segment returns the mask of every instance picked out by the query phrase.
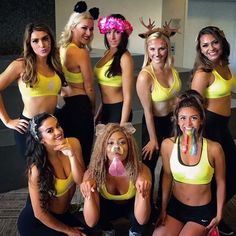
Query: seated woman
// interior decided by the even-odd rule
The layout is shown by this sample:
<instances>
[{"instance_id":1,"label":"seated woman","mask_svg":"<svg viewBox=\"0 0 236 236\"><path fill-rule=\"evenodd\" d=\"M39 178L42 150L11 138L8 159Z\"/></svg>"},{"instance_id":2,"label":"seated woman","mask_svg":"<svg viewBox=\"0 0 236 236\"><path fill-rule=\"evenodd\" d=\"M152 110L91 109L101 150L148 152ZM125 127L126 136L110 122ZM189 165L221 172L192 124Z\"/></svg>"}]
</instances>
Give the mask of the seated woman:
<instances>
[{"instance_id":1,"label":"seated woman","mask_svg":"<svg viewBox=\"0 0 236 236\"><path fill-rule=\"evenodd\" d=\"M101 124L96 127L96 133L97 137L88 170L85 173L83 181L80 188L84 198L84 218L88 226L92 227L97 224L103 229L103 235L115 235L115 232L111 225L110 221L121 217L128 217L130 222L131 227L129 231L129 236L137 235L141 235L149 218L150 212L150 201L151 175L149 169L139 161L137 146L132 134L135 132L135 128L129 123L125 123L123 127L118 124L110 123L106 125Z\"/></svg>"},{"instance_id":2,"label":"seated woman","mask_svg":"<svg viewBox=\"0 0 236 236\"><path fill-rule=\"evenodd\" d=\"M18 229L21 236L38 235L46 236L63 235L85 235L81 230L79 222L69 213L69 207L77 185L81 183L84 171L84 165L81 152L81 147L79 141L75 138L64 138L63 130L59 125L57 120L53 115L46 113L42 113L33 117L29 124L26 142L27 146L26 157L27 155L27 167L28 181L29 197L24 208L21 212L18 219Z\"/></svg>"},{"instance_id":3,"label":"seated woman","mask_svg":"<svg viewBox=\"0 0 236 236\"><path fill-rule=\"evenodd\" d=\"M179 101L174 111L175 137L166 139L162 142L161 151L164 172L163 179L162 209L160 217L157 223L158 227L154 231L153 236L175 236L179 235L198 236L206 236L210 229L218 225L222 217L222 212L225 195L225 167L224 154L221 145L218 143L202 137L202 133L205 120L205 116L203 102L204 101L200 94L194 90L188 90L179 97ZM211 184L214 173L217 185L217 209L215 210L214 203L212 199L211 188Z\"/></svg>"}]
</instances>

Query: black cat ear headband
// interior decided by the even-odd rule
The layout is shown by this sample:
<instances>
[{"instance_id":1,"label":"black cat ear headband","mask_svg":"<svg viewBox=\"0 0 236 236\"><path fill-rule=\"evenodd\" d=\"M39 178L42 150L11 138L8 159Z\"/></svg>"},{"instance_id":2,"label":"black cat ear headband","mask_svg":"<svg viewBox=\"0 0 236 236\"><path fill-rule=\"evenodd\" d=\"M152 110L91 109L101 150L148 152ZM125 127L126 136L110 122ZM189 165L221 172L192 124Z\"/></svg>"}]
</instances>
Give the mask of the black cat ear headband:
<instances>
[{"instance_id":1,"label":"black cat ear headband","mask_svg":"<svg viewBox=\"0 0 236 236\"><path fill-rule=\"evenodd\" d=\"M87 5L85 1L79 1L74 7L74 11L78 13L81 13L86 11L87 9ZM95 7L92 8L88 10L91 15L95 21L96 19L97 21L99 14L99 8Z\"/></svg>"}]
</instances>

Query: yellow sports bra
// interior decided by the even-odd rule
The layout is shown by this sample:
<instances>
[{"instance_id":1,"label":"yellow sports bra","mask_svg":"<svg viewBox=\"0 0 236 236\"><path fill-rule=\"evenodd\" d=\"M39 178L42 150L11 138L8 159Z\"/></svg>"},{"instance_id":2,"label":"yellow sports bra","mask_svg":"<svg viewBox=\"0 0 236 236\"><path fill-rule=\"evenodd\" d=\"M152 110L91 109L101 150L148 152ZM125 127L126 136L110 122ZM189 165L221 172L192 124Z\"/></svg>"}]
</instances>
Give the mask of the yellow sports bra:
<instances>
[{"instance_id":1,"label":"yellow sports bra","mask_svg":"<svg viewBox=\"0 0 236 236\"><path fill-rule=\"evenodd\" d=\"M171 87L167 88L162 86L158 81L155 75L152 65L151 66L151 73L149 70L145 69L141 70L147 72L153 80L153 89L151 93L151 97L153 102L159 102L166 101L173 98L174 97L178 94L181 89L181 81L179 77L179 74L176 69L172 68L174 67L171 68L174 81Z\"/></svg>"},{"instance_id":2,"label":"yellow sports bra","mask_svg":"<svg viewBox=\"0 0 236 236\"><path fill-rule=\"evenodd\" d=\"M207 184L211 182L213 176L214 170L214 169L210 164L208 159L207 150L207 141L204 137L203 140L202 151L201 155L200 160L196 165L185 165L182 161L180 156L179 143L179 138L177 138L176 142L174 145L170 159L170 167L172 174L173 177L175 181L188 184Z\"/></svg>"},{"instance_id":3,"label":"yellow sports bra","mask_svg":"<svg viewBox=\"0 0 236 236\"><path fill-rule=\"evenodd\" d=\"M105 184L100 187L100 193L105 199L110 200L126 200L130 199L134 197L136 193L136 188L132 181L129 182L129 187L127 193L120 195L114 195L109 193L106 188Z\"/></svg>"},{"instance_id":4,"label":"yellow sports bra","mask_svg":"<svg viewBox=\"0 0 236 236\"><path fill-rule=\"evenodd\" d=\"M231 94L231 91L235 85L236 81L236 77L231 72L232 76L229 80L225 80L216 70L213 70L212 73L214 75L215 79L213 83L208 87L207 88L205 92L205 97L208 98L220 98L228 96Z\"/></svg>"},{"instance_id":5,"label":"yellow sports bra","mask_svg":"<svg viewBox=\"0 0 236 236\"><path fill-rule=\"evenodd\" d=\"M68 192L70 188L74 185L74 179L73 181L72 171L69 176L65 179L59 179L55 177L54 176L55 182L55 188L56 192L55 197L59 197L63 196L66 192Z\"/></svg>"},{"instance_id":6,"label":"yellow sports bra","mask_svg":"<svg viewBox=\"0 0 236 236\"><path fill-rule=\"evenodd\" d=\"M101 67L99 67L95 66L94 71L95 76L97 77L98 81L99 84L108 86L117 87L122 87L122 79L121 75L111 76L113 77L107 77L106 73L111 64L113 60L113 58L110 60L105 64Z\"/></svg>"},{"instance_id":7,"label":"yellow sports bra","mask_svg":"<svg viewBox=\"0 0 236 236\"><path fill-rule=\"evenodd\" d=\"M61 46L60 51L60 57L63 71L67 82L69 83L73 83L78 84L83 83L83 77L81 72L71 72L67 70L67 69L64 65L66 50L70 47L74 47L78 48L78 46L76 44L72 43L70 43L66 48L62 48Z\"/></svg>"},{"instance_id":8,"label":"yellow sports bra","mask_svg":"<svg viewBox=\"0 0 236 236\"><path fill-rule=\"evenodd\" d=\"M23 97L30 97L45 96L58 95L62 86L60 77L55 73L54 76L48 77L47 77L43 75L38 72L37 75L37 80L36 84L31 87L30 86L28 83L24 83L24 82L20 80L18 86L19 84L19 89L22 96Z\"/></svg>"}]
</instances>

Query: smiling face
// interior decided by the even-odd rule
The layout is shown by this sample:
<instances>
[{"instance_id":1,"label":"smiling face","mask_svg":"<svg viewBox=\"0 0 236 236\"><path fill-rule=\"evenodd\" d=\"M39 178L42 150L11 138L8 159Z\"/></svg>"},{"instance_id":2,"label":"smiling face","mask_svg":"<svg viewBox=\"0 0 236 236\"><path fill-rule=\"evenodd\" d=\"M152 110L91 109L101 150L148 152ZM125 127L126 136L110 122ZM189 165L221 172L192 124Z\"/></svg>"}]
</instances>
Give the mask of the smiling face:
<instances>
[{"instance_id":1,"label":"smiling face","mask_svg":"<svg viewBox=\"0 0 236 236\"><path fill-rule=\"evenodd\" d=\"M214 37L214 35L210 34L205 34L201 36L200 41L200 47L201 53L211 61L214 63L218 62L220 60L222 53L222 46L221 42Z\"/></svg>"},{"instance_id":2,"label":"smiling face","mask_svg":"<svg viewBox=\"0 0 236 236\"><path fill-rule=\"evenodd\" d=\"M164 64L168 55L168 48L167 44L165 40L161 38L157 38L149 41L147 45L148 55L152 63L162 63Z\"/></svg>"},{"instance_id":3,"label":"smiling face","mask_svg":"<svg viewBox=\"0 0 236 236\"><path fill-rule=\"evenodd\" d=\"M126 137L122 132L118 131L117 131L110 136L107 143L106 152L109 162L110 164L114 158L119 158L120 161L124 161L126 159L128 152L128 143Z\"/></svg>"},{"instance_id":4,"label":"smiling face","mask_svg":"<svg viewBox=\"0 0 236 236\"><path fill-rule=\"evenodd\" d=\"M39 129L40 135L41 133L41 143L42 143L46 146L54 146L60 144L64 139L64 135L63 131L55 117L47 117L49 118L45 119Z\"/></svg>"},{"instance_id":5,"label":"smiling face","mask_svg":"<svg viewBox=\"0 0 236 236\"><path fill-rule=\"evenodd\" d=\"M74 42L79 46L88 45L91 41L93 37L94 25L94 21L91 19L82 19L72 30L72 35L73 33L72 40Z\"/></svg>"},{"instance_id":6,"label":"smiling face","mask_svg":"<svg viewBox=\"0 0 236 236\"><path fill-rule=\"evenodd\" d=\"M200 115L197 109L193 107L184 107L180 109L178 115L178 123L179 127L183 134L189 134L194 128L198 132L203 123Z\"/></svg>"},{"instance_id":7,"label":"smiling face","mask_svg":"<svg viewBox=\"0 0 236 236\"><path fill-rule=\"evenodd\" d=\"M115 29L113 29L109 31L106 34L106 38L108 43L111 48L114 47L112 48L117 48L119 45L121 41L122 35L122 33Z\"/></svg>"},{"instance_id":8,"label":"smiling face","mask_svg":"<svg viewBox=\"0 0 236 236\"><path fill-rule=\"evenodd\" d=\"M49 54L51 50L51 39L48 33L47 33L43 31L33 31L31 35L30 42L30 44L35 54L39 57L47 57Z\"/></svg>"}]
</instances>

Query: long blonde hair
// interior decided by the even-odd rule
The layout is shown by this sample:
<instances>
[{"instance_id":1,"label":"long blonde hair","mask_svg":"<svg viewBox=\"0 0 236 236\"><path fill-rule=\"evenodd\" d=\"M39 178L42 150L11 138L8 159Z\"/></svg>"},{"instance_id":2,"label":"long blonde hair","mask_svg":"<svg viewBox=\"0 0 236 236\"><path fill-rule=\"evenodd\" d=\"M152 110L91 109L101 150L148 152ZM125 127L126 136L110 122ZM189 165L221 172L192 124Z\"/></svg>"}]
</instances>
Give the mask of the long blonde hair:
<instances>
[{"instance_id":1,"label":"long blonde hair","mask_svg":"<svg viewBox=\"0 0 236 236\"><path fill-rule=\"evenodd\" d=\"M110 123L106 125L102 134L98 135L95 143L91 159L89 166L89 173L91 177L95 179L98 187L99 187L105 183L107 174L107 163L108 159L106 155L106 149L108 141L111 135L116 132L122 132L125 136L128 144L128 148L127 161L125 166L127 177L128 175L131 181L135 182L140 171L141 165L140 165L138 148L135 140L133 136L123 127L118 124L114 123Z\"/></svg>"},{"instance_id":2,"label":"long blonde hair","mask_svg":"<svg viewBox=\"0 0 236 236\"><path fill-rule=\"evenodd\" d=\"M94 20L94 19L88 11L85 11L81 13L75 12L73 12L70 16L68 21L61 35L59 42L59 46L64 48L68 46L71 43L73 34L72 31L72 29L76 27L81 21L85 19L89 19ZM91 37L91 39L87 46L86 44L85 46L90 50L91 48L91 43L93 39L93 37Z\"/></svg>"}]
</instances>

